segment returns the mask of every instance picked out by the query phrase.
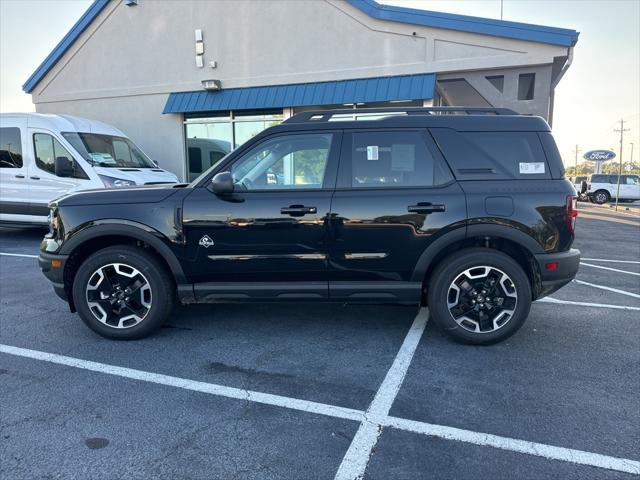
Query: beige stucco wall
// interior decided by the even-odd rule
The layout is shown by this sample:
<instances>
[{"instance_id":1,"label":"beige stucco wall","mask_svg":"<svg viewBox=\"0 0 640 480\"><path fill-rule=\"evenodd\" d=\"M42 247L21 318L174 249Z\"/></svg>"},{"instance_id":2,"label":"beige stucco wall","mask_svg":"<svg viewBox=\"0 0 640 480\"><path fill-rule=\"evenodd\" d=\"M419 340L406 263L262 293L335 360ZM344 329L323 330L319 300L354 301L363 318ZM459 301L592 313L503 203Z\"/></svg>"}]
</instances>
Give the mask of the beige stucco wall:
<instances>
[{"instance_id":1,"label":"beige stucco wall","mask_svg":"<svg viewBox=\"0 0 640 480\"><path fill-rule=\"evenodd\" d=\"M199 90L203 79L221 79L224 88L434 72L441 74L552 64L554 57L566 55L566 49L562 47L468 33L376 20L341 0L140 0L139 5L130 7L118 0L113 0L33 90L32 97L38 112L74 114L108 122L123 130L160 164L182 176L184 163L182 116L160 114L169 92ZM205 68L195 67L195 29L203 29ZM207 65L210 61L218 62L215 70ZM548 97L539 100L548 106Z\"/></svg>"}]
</instances>

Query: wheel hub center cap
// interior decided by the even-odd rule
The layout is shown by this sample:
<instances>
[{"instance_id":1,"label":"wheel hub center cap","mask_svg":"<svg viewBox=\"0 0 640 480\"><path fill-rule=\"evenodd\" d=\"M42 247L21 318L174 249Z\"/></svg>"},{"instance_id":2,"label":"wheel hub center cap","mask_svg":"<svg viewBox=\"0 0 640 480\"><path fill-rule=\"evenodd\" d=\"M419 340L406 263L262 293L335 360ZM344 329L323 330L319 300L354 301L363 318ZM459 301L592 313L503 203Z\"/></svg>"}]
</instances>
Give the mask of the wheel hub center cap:
<instances>
[{"instance_id":1,"label":"wheel hub center cap","mask_svg":"<svg viewBox=\"0 0 640 480\"><path fill-rule=\"evenodd\" d=\"M476 301L479 303L484 303L485 299L484 296L480 295L477 295L476 297Z\"/></svg>"}]
</instances>

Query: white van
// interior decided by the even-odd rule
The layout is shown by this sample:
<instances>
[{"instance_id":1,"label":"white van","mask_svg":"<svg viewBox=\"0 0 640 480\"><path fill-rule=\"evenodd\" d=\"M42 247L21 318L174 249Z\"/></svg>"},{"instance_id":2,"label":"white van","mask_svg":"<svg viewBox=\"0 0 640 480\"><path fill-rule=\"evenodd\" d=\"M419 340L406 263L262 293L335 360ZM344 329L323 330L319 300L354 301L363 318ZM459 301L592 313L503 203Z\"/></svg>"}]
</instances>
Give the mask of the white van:
<instances>
[{"instance_id":1,"label":"white van","mask_svg":"<svg viewBox=\"0 0 640 480\"><path fill-rule=\"evenodd\" d=\"M0 113L0 223L23 223L46 224L49 211L47 206L49 202L64 194L81 190L179 182L175 175L160 168L120 131L114 127L104 123L72 116L31 113Z\"/></svg>"}]
</instances>

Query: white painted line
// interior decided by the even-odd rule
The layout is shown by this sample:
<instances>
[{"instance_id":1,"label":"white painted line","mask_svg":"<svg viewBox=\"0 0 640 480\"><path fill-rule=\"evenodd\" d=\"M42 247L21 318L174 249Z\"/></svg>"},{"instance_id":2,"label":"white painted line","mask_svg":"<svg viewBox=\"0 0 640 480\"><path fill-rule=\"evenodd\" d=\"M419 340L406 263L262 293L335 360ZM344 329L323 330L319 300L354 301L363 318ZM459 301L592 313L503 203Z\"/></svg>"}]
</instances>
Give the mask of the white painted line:
<instances>
[{"instance_id":1,"label":"white painted line","mask_svg":"<svg viewBox=\"0 0 640 480\"><path fill-rule=\"evenodd\" d=\"M429 313L427 308L421 308L408 332L392 365L386 375L373 400L365 414L366 420L362 422L347 451L335 476L335 480L351 480L363 478L368 462L377 443L382 430L379 419L386 418L402 384L427 323Z\"/></svg>"},{"instance_id":2,"label":"white painted line","mask_svg":"<svg viewBox=\"0 0 640 480\"><path fill-rule=\"evenodd\" d=\"M535 301L537 302L546 303L559 304L581 306L600 308L614 309L636 311L640 311L640 307L624 306L608 304L591 303L587 302L581 302L562 300L550 297L545 297Z\"/></svg>"},{"instance_id":3,"label":"white painted line","mask_svg":"<svg viewBox=\"0 0 640 480\"><path fill-rule=\"evenodd\" d=\"M580 264L581 265L595 268L622 273L630 275L639 276L640 276L640 273L632 272L627 271L603 266L586 263L581 261Z\"/></svg>"},{"instance_id":4,"label":"white painted line","mask_svg":"<svg viewBox=\"0 0 640 480\"><path fill-rule=\"evenodd\" d=\"M609 456L495 435L398 418L386 415L368 420L364 411L303 400L202 382L90 361L23 348L0 344L0 353L8 354L111 375L213 395L255 402L343 419L357 421L374 428L361 436L367 437L378 433L380 427L389 427L424 435L433 436L449 440L485 446L558 460L624 472L640 474L640 462L633 460ZM397 382L390 381L387 385L392 385Z\"/></svg>"},{"instance_id":5,"label":"white painted line","mask_svg":"<svg viewBox=\"0 0 640 480\"><path fill-rule=\"evenodd\" d=\"M36 255L21 254L13 253L8 253L0 252L0 256L10 256L15 257L34 258L38 258L38 256Z\"/></svg>"},{"instance_id":6,"label":"white painted line","mask_svg":"<svg viewBox=\"0 0 640 480\"><path fill-rule=\"evenodd\" d=\"M608 259L588 258L581 258L581 260L594 261L603 262L618 263L639 264L640 264L640 261L619 260Z\"/></svg>"},{"instance_id":7,"label":"white painted line","mask_svg":"<svg viewBox=\"0 0 640 480\"><path fill-rule=\"evenodd\" d=\"M0 352L47 362L126 378L219 396L249 401L343 419L362 421L364 417L364 412L358 410L292 398L230 387L133 369L79 359L66 356L0 344Z\"/></svg>"},{"instance_id":8,"label":"white painted line","mask_svg":"<svg viewBox=\"0 0 640 480\"><path fill-rule=\"evenodd\" d=\"M385 426L439 438L485 446L556 460L634 474L640 474L640 462L628 459L614 457L583 451L554 446L506 437L450 427L443 426L392 417L388 417L382 422Z\"/></svg>"},{"instance_id":9,"label":"white painted line","mask_svg":"<svg viewBox=\"0 0 640 480\"><path fill-rule=\"evenodd\" d=\"M623 290L618 289L611 287L604 286L584 281L576 279L574 279L574 282L580 284L612 292L629 296L636 298L640 298L640 294L637 294Z\"/></svg>"}]
</instances>

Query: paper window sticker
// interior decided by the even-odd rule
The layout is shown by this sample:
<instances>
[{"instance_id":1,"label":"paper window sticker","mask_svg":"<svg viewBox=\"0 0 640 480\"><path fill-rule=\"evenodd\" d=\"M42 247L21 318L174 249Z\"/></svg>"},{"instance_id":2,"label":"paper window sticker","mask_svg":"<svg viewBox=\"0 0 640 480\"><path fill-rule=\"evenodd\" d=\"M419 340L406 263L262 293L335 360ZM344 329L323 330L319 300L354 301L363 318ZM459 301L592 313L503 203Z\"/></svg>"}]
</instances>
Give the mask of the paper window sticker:
<instances>
[{"instance_id":1,"label":"paper window sticker","mask_svg":"<svg viewBox=\"0 0 640 480\"><path fill-rule=\"evenodd\" d=\"M545 174L545 166L544 162L519 162L519 174Z\"/></svg>"},{"instance_id":2,"label":"paper window sticker","mask_svg":"<svg viewBox=\"0 0 640 480\"><path fill-rule=\"evenodd\" d=\"M415 171L415 144L393 144L391 150L391 171L407 172L411 172Z\"/></svg>"},{"instance_id":3,"label":"paper window sticker","mask_svg":"<svg viewBox=\"0 0 640 480\"><path fill-rule=\"evenodd\" d=\"M378 146L367 146L367 160L371 161L375 161L379 160L379 150Z\"/></svg>"}]
</instances>

